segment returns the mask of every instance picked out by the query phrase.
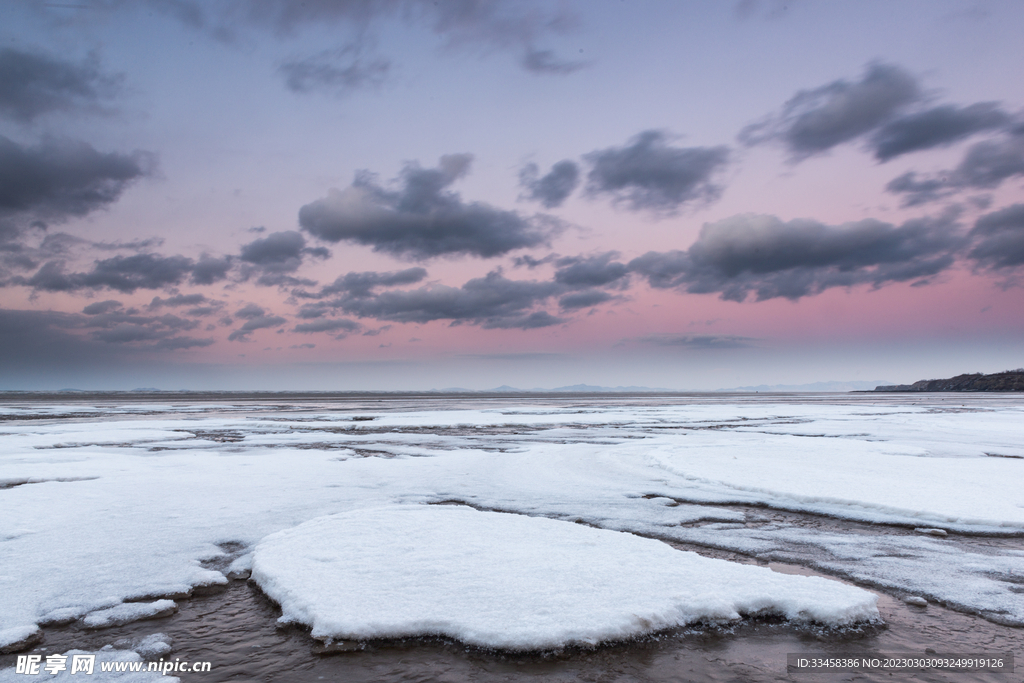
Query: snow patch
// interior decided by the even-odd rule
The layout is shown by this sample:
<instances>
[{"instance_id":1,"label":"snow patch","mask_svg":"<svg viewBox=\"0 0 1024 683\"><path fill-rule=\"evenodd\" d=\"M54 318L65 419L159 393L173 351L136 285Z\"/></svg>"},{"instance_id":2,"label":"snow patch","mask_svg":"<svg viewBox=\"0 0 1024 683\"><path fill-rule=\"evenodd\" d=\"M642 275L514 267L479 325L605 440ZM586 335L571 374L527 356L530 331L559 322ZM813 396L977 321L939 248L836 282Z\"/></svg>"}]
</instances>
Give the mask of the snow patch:
<instances>
[{"instance_id":1,"label":"snow patch","mask_svg":"<svg viewBox=\"0 0 1024 683\"><path fill-rule=\"evenodd\" d=\"M42 632L36 624L27 624L19 626L0 630L0 654L17 652L30 647L41 640L43 636Z\"/></svg>"},{"instance_id":2,"label":"snow patch","mask_svg":"<svg viewBox=\"0 0 1024 683\"><path fill-rule=\"evenodd\" d=\"M877 596L867 591L824 578L779 574L767 568L728 562L674 549L661 541L544 518L474 510L463 506L385 506L322 517L268 536L256 547L252 575L261 588L282 606L281 621L310 625L314 638L355 640L423 636L447 636L475 646L515 650L542 650L620 640L695 622L730 622L748 615L780 615L794 622L840 625L878 620Z\"/></svg>"},{"instance_id":3,"label":"snow patch","mask_svg":"<svg viewBox=\"0 0 1024 683\"><path fill-rule=\"evenodd\" d=\"M96 629L111 627L141 620L169 616L178 610L175 601L163 599L148 603L125 603L106 609L93 612L88 615L82 620L86 627Z\"/></svg>"}]
</instances>

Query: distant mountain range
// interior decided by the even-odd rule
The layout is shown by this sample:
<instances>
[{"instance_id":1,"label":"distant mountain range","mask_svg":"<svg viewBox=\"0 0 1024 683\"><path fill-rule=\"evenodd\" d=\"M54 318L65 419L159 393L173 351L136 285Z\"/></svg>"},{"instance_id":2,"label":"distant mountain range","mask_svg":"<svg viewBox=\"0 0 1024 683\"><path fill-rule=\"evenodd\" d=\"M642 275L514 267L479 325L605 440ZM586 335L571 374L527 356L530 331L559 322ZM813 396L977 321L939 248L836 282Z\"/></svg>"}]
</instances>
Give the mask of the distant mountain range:
<instances>
[{"instance_id":1,"label":"distant mountain range","mask_svg":"<svg viewBox=\"0 0 1024 683\"><path fill-rule=\"evenodd\" d=\"M776 392L836 392L869 391L881 384L888 384L888 382L875 380L877 381L827 381L796 385L763 385L739 387L715 390L719 392L734 392L738 393L757 392L769 393Z\"/></svg>"},{"instance_id":2,"label":"distant mountain range","mask_svg":"<svg viewBox=\"0 0 1024 683\"><path fill-rule=\"evenodd\" d=\"M540 388L524 389L503 385L492 389L482 390L476 390L454 387L436 390L440 393L657 393L674 392L678 390L663 388L653 388L641 386L625 386L611 387L582 384L558 387L551 389Z\"/></svg>"},{"instance_id":3,"label":"distant mountain range","mask_svg":"<svg viewBox=\"0 0 1024 683\"><path fill-rule=\"evenodd\" d=\"M873 391L884 392L942 392L955 391L972 392L993 391L1024 392L1024 367L1019 369L986 375L981 373L969 374L964 374L948 379L922 380L909 385L879 385Z\"/></svg>"}]
</instances>

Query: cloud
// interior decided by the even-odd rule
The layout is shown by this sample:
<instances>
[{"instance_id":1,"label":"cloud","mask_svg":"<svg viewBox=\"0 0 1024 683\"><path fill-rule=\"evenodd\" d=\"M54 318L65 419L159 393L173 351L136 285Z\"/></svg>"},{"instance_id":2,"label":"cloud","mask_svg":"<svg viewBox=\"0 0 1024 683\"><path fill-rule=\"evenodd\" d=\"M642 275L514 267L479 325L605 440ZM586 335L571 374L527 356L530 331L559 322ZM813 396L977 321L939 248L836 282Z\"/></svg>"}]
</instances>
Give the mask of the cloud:
<instances>
[{"instance_id":1,"label":"cloud","mask_svg":"<svg viewBox=\"0 0 1024 683\"><path fill-rule=\"evenodd\" d=\"M123 352L110 345L79 336L71 331L80 326L83 316L52 311L18 310L0 309L0 348L4 349L0 356L0 370L7 381L28 369L35 382L54 373L62 374L73 368L100 367L123 365L125 358Z\"/></svg>"},{"instance_id":2,"label":"cloud","mask_svg":"<svg viewBox=\"0 0 1024 683\"><path fill-rule=\"evenodd\" d=\"M199 260L192 269L190 280L191 283L197 285L208 285L226 278L229 271L233 265L231 256L227 256L219 258L213 257L207 254L202 254Z\"/></svg>"},{"instance_id":3,"label":"cloud","mask_svg":"<svg viewBox=\"0 0 1024 683\"><path fill-rule=\"evenodd\" d=\"M424 323L436 320L451 320L453 324L469 323L486 328L533 328L557 324L564 321L542 311L529 311L550 298L565 291L564 287L554 282L520 281L509 280L498 271L493 271L486 276L470 280L460 288L438 285L407 291L387 291L368 297L352 298L339 302L342 310L352 315L403 323Z\"/></svg>"},{"instance_id":4,"label":"cloud","mask_svg":"<svg viewBox=\"0 0 1024 683\"><path fill-rule=\"evenodd\" d=\"M1024 175L1024 134L979 142L969 147L960 163L953 169L930 175L921 175L911 170L886 184L887 192L903 196L902 205L908 207L941 200L964 191L994 189L1010 178Z\"/></svg>"},{"instance_id":5,"label":"cloud","mask_svg":"<svg viewBox=\"0 0 1024 683\"><path fill-rule=\"evenodd\" d=\"M384 82L391 68L391 61L380 58L364 59L355 46L347 46L337 49L324 51L314 55L285 62L279 68L288 88L294 92L303 93L314 91L329 91L339 95L345 95L357 90L378 87Z\"/></svg>"},{"instance_id":6,"label":"cloud","mask_svg":"<svg viewBox=\"0 0 1024 683\"><path fill-rule=\"evenodd\" d=\"M189 258L180 255L170 256L144 253L130 256L122 256L96 261L91 271L67 273L65 260L57 259L45 262L35 274L28 278L20 277L11 278L5 284L24 285L32 287L38 291L69 292L107 288L130 294L139 289L158 289L180 285L187 279L194 284L209 284L224 277L230 265L230 259L218 260L203 256L198 263ZM163 305L190 305L204 301L208 305L202 314L206 314L221 304L198 295L177 295L168 299L155 298L149 307Z\"/></svg>"},{"instance_id":7,"label":"cloud","mask_svg":"<svg viewBox=\"0 0 1024 683\"><path fill-rule=\"evenodd\" d=\"M338 277L333 283L322 288L317 296L321 297L331 295L342 294L354 297L364 297L371 296L375 288L414 284L420 282L427 277L427 271L420 266L399 271L385 272L351 272Z\"/></svg>"},{"instance_id":8,"label":"cloud","mask_svg":"<svg viewBox=\"0 0 1024 683\"><path fill-rule=\"evenodd\" d=\"M519 267L526 266L531 270L542 265L549 263L557 259L559 255L551 254L540 259L533 258L529 254L516 257L513 260L514 267Z\"/></svg>"},{"instance_id":9,"label":"cloud","mask_svg":"<svg viewBox=\"0 0 1024 683\"><path fill-rule=\"evenodd\" d=\"M529 72L539 74L568 73L582 66L560 59L551 52L538 46L547 36L566 33L577 25L576 17L563 6L517 0L397 0L362 1L309 0L302 2L287 0L238 0L214 4L192 2L188 0L149 0L152 7L174 17L190 28L206 30L222 41L233 42L238 33L248 29L265 30L282 39L292 39L305 29L325 30L341 35L345 45L338 50L343 64L351 59L345 51L354 51L359 55L368 52L375 42L381 22L396 19L416 28L424 28L443 39L445 48L474 48L484 53L500 49L524 54L520 64ZM309 86L323 85L333 89L337 84L335 78L320 78L319 74ZM333 67L343 72L344 67Z\"/></svg>"},{"instance_id":10,"label":"cloud","mask_svg":"<svg viewBox=\"0 0 1024 683\"><path fill-rule=\"evenodd\" d=\"M611 285L624 286L628 281L629 270L625 264L611 260L619 256L619 252L608 252L603 254L590 257L564 257L554 261L558 268L555 273L555 281L572 288L595 287Z\"/></svg>"},{"instance_id":11,"label":"cloud","mask_svg":"<svg viewBox=\"0 0 1024 683\"><path fill-rule=\"evenodd\" d=\"M952 264L956 253L963 245L963 239L956 231L955 214L911 220L897 226L871 219L831 226L809 219L800 219L784 222L774 216L745 214L704 225L696 242L686 251L650 252L630 262L629 268L647 278L651 286L659 288L680 288L692 293L718 292L724 300L743 301L753 292L758 300L784 297L794 300L835 287L847 287L866 283L878 288L886 283L919 280L941 272Z\"/></svg>"},{"instance_id":12,"label":"cloud","mask_svg":"<svg viewBox=\"0 0 1024 683\"><path fill-rule=\"evenodd\" d=\"M103 111L99 103L114 96L120 84L120 78L103 74L99 68L98 59L93 55L78 64L42 53L3 47L0 51L0 116L24 123L30 123L38 117L53 112L81 113Z\"/></svg>"},{"instance_id":13,"label":"cloud","mask_svg":"<svg viewBox=\"0 0 1024 683\"><path fill-rule=\"evenodd\" d=\"M141 315L134 309L125 310L120 301L108 300L91 304L85 307L82 314L28 311L0 311L0 342L5 350L4 360L9 360L8 352L25 360L46 361L46 349L61 354L49 358L49 363L57 366L70 359L64 356L122 361L125 351L176 350L212 345L215 340L181 336L180 333L195 329L201 322L173 315L147 316ZM114 345L121 349L116 357L105 350ZM17 324L29 325L32 329L16 329ZM41 348L25 348L29 343L36 344Z\"/></svg>"},{"instance_id":14,"label":"cloud","mask_svg":"<svg viewBox=\"0 0 1024 683\"><path fill-rule=\"evenodd\" d=\"M313 322L298 324L292 331L302 333L333 332L341 332L336 338L341 338L352 332L359 330L362 326L358 323L354 321L346 319L320 319Z\"/></svg>"},{"instance_id":15,"label":"cloud","mask_svg":"<svg viewBox=\"0 0 1024 683\"><path fill-rule=\"evenodd\" d=\"M257 330L283 326L287 321L282 317L269 315L260 307L254 304L250 304L235 312L235 316L247 320L241 327L231 332L228 337L228 341L249 341L251 333Z\"/></svg>"},{"instance_id":16,"label":"cloud","mask_svg":"<svg viewBox=\"0 0 1024 683\"><path fill-rule=\"evenodd\" d=\"M424 169L414 163L406 166L400 175L398 191L390 191L377 184L372 174L360 173L350 187L342 191L334 189L326 197L301 207L299 214L300 226L312 235L329 242L344 241L368 246L391 255L419 260L445 255L499 256L513 250L545 244L561 227L540 217L524 218L515 212L502 210L481 202L464 203L459 195L445 189L468 172L472 157L469 153L442 156L438 168Z\"/></svg>"},{"instance_id":17,"label":"cloud","mask_svg":"<svg viewBox=\"0 0 1024 683\"><path fill-rule=\"evenodd\" d=\"M868 64L860 80L853 82L841 79L815 89L801 91L784 104L782 111L762 122L748 126L739 135L740 141L749 146L771 141L779 142L788 149L794 161L825 152L842 143L850 141L869 132L890 121L905 107L921 99L922 93L917 78L898 66L881 63Z\"/></svg>"},{"instance_id":18,"label":"cloud","mask_svg":"<svg viewBox=\"0 0 1024 683\"><path fill-rule=\"evenodd\" d=\"M125 293L132 293L138 289L157 289L182 283L193 270L194 264L191 259L181 256L164 257L153 254L139 254L127 257L118 256L96 262L92 271L84 273L65 273L63 261L48 261L31 278L18 280L17 284L26 284L38 290L55 292L60 291L70 292L85 289L109 288Z\"/></svg>"},{"instance_id":19,"label":"cloud","mask_svg":"<svg viewBox=\"0 0 1024 683\"><path fill-rule=\"evenodd\" d=\"M536 74L549 74L562 75L572 73L588 66L587 62L566 60L559 58L552 50L528 48L525 52L520 63L526 71Z\"/></svg>"},{"instance_id":20,"label":"cloud","mask_svg":"<svg viewBox=\"0 0 1024 683\"><path fill-rule=\"evenodd\" d=\"M235 317L243 319L250 319L262 317L266 313L264 309L256 304L250 303L234 313Z\"/></svg>"},{"instance_id":21,"label":"cloud","mask_svg":"<svg viewBox=\"0 0 1024 683\"><path fill-rule=\"evenodd\" d=\"M220 305L220 302L212 302L201 294L180 295L180 294L163 299L158 296L153 298L151 303L146 306L150 310L156 310L162 307L196 306L202 303L211 303L215 305Z\"/></svg>"},{"instance_id":22,"label":"cloud","mask_svg":"<svg viewBox=\"0 0 1024 683\"><path fill-rule=\"evenodd\" d=\"M727 349L748 348L752 346L756 339L741 336L727 335L682 335L661 334L657 335L649 335L632 340L627 340L669 347L679 347L691 349Z\"/></svg>"},{"instance_id":23,"label":"cloud","mask_svg":"<svg viewBox=\"0 0 1024 683\"><path fill-rule=\"evenodd\" d=\"M720 197L722 188L712 182L713 176L724 168L729 158L729 150L726 146L681 148L669 146L665 132L648 130L633 137L627 145L592 152L584 156L591 167L587 177L586 193L591 196L610 195L616 204L621 204L632 210L647 210L657 212L675 212L685 203L708 203Z\"/></svg>"},{"instance_id":24,"label":"cloud","mask_svg":"<svg viewBox=\"0 0 1024 683\"><path fill-rule=\"evenodd\" d=\"M120 301L112 300L105 300L107 301L96 302L85 307L82 312L87 315L98 315L110 312L124 307Z\"/></svg>"},{"instance_id":25,"label":"cloud","mask_svg":"<svg viewBox=\"0 0 1024 683\"><path fill-rule=\"evenodd\" d=\"M985 215L977 220L969 235L974 241L974 246L967 255L980 265L993 269L1015 268L1024 265L1024 204L1019 203Z\"/></svg>"},{"instance_id":26,"label":"cloud","mask_svg":"<svg viewBox=\"0 0 1024 683\"><path fill-rule=\"evenodd\" d=\"M876 159L883 162L909 152L947 146L979 132L1001 128L1010 123L1010 117L994 102L983 102L964 107L949 105L937 106L927 110L902 116L889 122L877 130L870 140Z\"/></svg>"},{"instance_id":27,"label":"cloud","mask_svg":"<svg viewBox=\"0 0 1024 683\"><path fill-rule=\"evenodd\" d=\"M180 337L171 337L162 339L155 344L153 348L164 350L172 350L185 349L210 346L214 343L214 339L210 338Z\"/></svg>"},{"instance_id":28,"label":"cloud","mask_svg":"<svg viewBox=\"0 0 1024 683\"><path fill-rule=\"evenodd\" d=\"M43 222L60 222L72 217L81 217L113 203L131 183L151 173L155 167L155 155L139 151L129 154L101 153L86 143L62 138L49 138L34 146L24 146L0 135L0 221Z\"/></svg>"},{"instance_id":29,"label":"cloud","mask_svg":"<svg viewBox=\"0 0 1024 683\"><path fill-rule=\"evenodd\" d=\"M575 189L579 182L580 171L578 166L574 161L564 160L554 164L551 170L543 177L539 177L539 169L535 163L529 163L521 171L519 175L520 184L526 191L523 196L527 199L540 202L545 208L554 208L560 206Z\"/></svg>"},{"instance_id":30,"label":"cloud","mask_svg":"<svg viewBox=\"0 0 1024 683\"><path fill-rule=\"evenodd\" d=\"M587 289L582 291L569 294L564 296L559 299L559 305L562 309L569 310L592 307L612 299L612 295L600 290L592 289Z\"/></svg>"},{"instance_id":31,"label":"cloud","mask_svg":"<svg viewBox=\"0 0 1024 683\"><path fill-rule=\"evenodd\" d=\"M242 275L243 279L247 279L253 275L258 274L257 284L270 286L281 285L301 285L316 284L312 281L296 278L290 275L299 269L302 264L304 255L319 258L328 258L331 252L325 248L307 248L305 239L298 231L273 232L265 238L257 239L243 246L239 258L243 264Z\"/></svg>"}]
</instances>

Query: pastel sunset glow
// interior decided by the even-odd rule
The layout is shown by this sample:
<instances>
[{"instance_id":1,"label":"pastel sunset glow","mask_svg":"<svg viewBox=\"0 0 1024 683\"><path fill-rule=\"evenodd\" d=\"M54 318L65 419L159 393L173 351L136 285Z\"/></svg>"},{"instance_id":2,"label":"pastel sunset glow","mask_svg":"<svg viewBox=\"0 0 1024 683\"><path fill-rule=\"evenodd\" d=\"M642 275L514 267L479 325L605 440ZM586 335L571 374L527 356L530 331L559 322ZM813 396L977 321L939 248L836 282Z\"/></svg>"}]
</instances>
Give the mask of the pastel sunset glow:
<instances>
[{"instance_id":1,"label":"pastel sunset glow","mask_svg":"<svg viewBox=\"0 0 1024 683\"><path fill-rule=\"evenodd\" d=\"M0 389L134 389L392 390L546 388L577 384L707 390L748 385L880 380L896 382L1024 367L1024 3L957 0L839 3L763 0L711 3L371 0L86 0L51 3L5 2L0 16Z\"/></svg>"}]
</instances>

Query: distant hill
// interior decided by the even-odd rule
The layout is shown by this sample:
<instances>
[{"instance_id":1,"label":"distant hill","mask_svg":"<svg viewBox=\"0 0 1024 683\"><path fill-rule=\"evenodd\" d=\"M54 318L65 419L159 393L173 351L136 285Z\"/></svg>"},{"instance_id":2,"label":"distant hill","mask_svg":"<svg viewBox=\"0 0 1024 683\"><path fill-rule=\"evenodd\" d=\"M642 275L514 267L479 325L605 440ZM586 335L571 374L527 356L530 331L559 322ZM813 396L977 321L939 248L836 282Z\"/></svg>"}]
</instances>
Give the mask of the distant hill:
<instances>
[{"instance_id":1,"label":"distant hill","mask_svg":"<svg viewBox=\"0 0 1024 683\"><path fill-rule=\"evenodd\" d=\"M719 392L760 392L764 393L781 392L835 392L868 391L872 390L880 384L888 384L884 381L877 380L873 381L828 381L797 385L764 385L740 387L715 390Z\"/></svg>"},{"instance_id":2,"label":"distant hill","mask_svg":"<svg viewBox=\"0 0 1024 683\"><path fill-rule=\"evenodd\" d=\"M522 389L507 385L503 385L492 389L482 390L471 390L460 388L447 388L436 391L439 393L655 393L673 392L677 390L662 388L653 388L641 386L627 386L609 387L594 385L578 384L576 385L558 387L551 389L540 388Z\"/></svg>"},{"instance_id":3,"label":"distant hill","mask_svg":"<svg viewBox=\"0 0 1024 683\"><path fill-rule=\"evenodd\" d=\"M1024 392L1024 367L1019 369L986 375L981 373L965 374L947 379L922 380L909 385L885 385L877 386L873 391L884 392L930 392L953 391L973 392L990 391Z\"/></svg>"}]
</instances>

